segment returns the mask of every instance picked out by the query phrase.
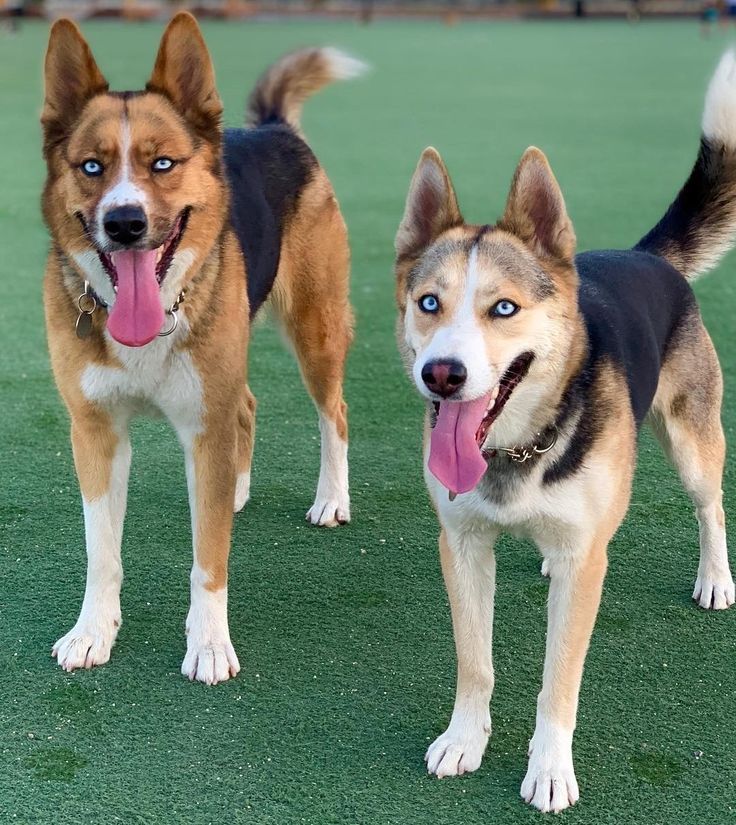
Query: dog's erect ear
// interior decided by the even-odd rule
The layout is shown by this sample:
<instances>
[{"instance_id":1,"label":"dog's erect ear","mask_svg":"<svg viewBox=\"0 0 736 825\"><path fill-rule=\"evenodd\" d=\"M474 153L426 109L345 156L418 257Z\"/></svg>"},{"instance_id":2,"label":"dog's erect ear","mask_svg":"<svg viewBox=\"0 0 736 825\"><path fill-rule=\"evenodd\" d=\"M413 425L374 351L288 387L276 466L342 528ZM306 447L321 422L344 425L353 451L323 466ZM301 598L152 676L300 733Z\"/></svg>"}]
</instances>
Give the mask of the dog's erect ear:
<instances>
[{"instance_id":1,"label":"dog's erect ear","mask_svg":"<svg viewBox=\"0 0 736 825\"><path fill-rule=\"evenodd\" d=\"M518 237L538 254L571 262L575 252L576 241L573 227L567 213L562 193L544 153L535 147L530 147L524 153L514 175L504 214L498 226Z\"/></svg>"},{"instance_id":2,"label":"dog's erect ear","mask_svg":"<svg viewBox=\"0 0 736 825\"><path fill-rule=\"evenodd\" d=\"M50 148L67 134L68 129L78 117L87 101L95 95L107 91L108 85L96 63L89 47L75 23L67 19L60 19L54 23L51 29L45 62L45 97L41 120L44 131L46 149Z\"/></svg>"},{"instance_id":3,"label":"dog's erect ear","mask_svg":"<svg viewBox=\"0 0 736 825\"><path fill-rule=\"evenodd\" d=\"M214 70L210 56L198 25L194 17L187 12L181 12L174 17L167 27L162 38L152 74L146 89L165 94L196 131L211 138L219 132L223 107L215 85Z\"/></svg>"},{"instance_id":4,"label":"dog's erect ear","mask_svg":"<svg viewBox=\"0 0 736 825\"><path fill-rule=\"evenodd\" d=\"M411 182L407 198L404 215L396 235L395 246L398 259L418 255L425 249L444 231L463 222L458 206L456 196L447 170L439 154L434 148L430 147L423 152Z\"/></svg>"}]
</instances>

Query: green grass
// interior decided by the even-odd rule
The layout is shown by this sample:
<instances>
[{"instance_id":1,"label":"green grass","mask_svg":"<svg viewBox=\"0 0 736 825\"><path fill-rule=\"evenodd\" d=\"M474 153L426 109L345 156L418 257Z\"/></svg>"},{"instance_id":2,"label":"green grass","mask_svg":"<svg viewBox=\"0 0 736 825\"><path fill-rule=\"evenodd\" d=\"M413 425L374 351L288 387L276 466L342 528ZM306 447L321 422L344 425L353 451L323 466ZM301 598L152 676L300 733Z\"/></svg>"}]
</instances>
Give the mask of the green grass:
<instances>
[{"instance_id":1,"label":"green grass","mask_svg":"<svg viewBox=\"0 0 736 825\"><path fill-rule=\"evenodd\" d=\"M38 126L45 27L28 24L17 38L0 35L0 599L0 821L38 823L204 823L209 822L419 825L426 823L519 823L540 821L518 798L541 675L546 591L531 545L505 539L499 548L494 733L482 768L473 776L439 782L425 776L424 748L446 725L454 698L454 656L449 615L436 553L437 527L420 478L420 408L400 368L393 338L392 241L411 172L422 147L431 142L444 153L468 219L487 222L499 215L515 161L530 142L546 149L566 194L582 248L631 244L658 218L694 160L704 85L725 39L700 40L695 23L479 24L381 23L369 28L323 23L205 24L230 122L239 123L245 94L260 69L296 44L329 43L346 47L375 66L369 77L325 92L306 105L305 129L336 186L350 229L354 253L353 296L359 322L345 390L351 407L353 523L340 531L308 529L302 520L313 494L318 462L316 418L291 359L267 324L258 328L251 354L253 388L260 401L253 499L236 522L230 584L231 628L243 669L237 680L211 689L180 676L191 551L183 463L174 437L164 422L137 422L124 554L123 625L110 664L91 672L63 674L49 656L51 645L75 620L84 584L83 528L64 412L50 375L43 330L41 279L47 240L37 207L43 175ZM611 547L610 571L582 690L575 758L583 801L563 818L570 823L724 823L735 818L736 614L703 613L689 601L697 563L697 526L677 481L645 433L631 512ZM696 288L727 378L724 420L731 445L736 423L735 282L733 256ZM98 22L84 27L105 72L116 87L142 85L162 27ZM730 460L724 485L727 509L736 510L736 465Z\"/></svg>"}]
</instances>

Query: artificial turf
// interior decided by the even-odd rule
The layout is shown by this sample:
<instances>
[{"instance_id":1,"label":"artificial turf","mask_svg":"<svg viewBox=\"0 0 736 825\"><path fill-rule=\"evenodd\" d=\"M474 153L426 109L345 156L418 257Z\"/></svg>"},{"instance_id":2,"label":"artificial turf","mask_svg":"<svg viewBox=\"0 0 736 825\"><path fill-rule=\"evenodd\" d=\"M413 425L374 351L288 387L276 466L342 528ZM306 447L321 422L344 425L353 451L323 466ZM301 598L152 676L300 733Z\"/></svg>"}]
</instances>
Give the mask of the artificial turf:
<instances>
[{"instance_id":1,"label":"artificial turf","mask_svg":"<svg viewBox=\"0 0 736 825\"><path fill-rule=\"evenodd\" d=\"M495 650L494 732L483 765L475 775L442 781L427 777L421 756L449 719L454 691L454 658L449 613L436 554L437 527L420 478L421 406L399 367L393 336L392 242L412 168L428 142L443 151L468 219L486 223L499 215L515 161L530 142L546 149L564 190L582 248L631 245L658 218L695 159L704 86L727 37L700 40L696 23L470 23L448 28L436 23L205 23L230 124L240 123L245 93L264 65L296 45L331 44L346 47L375 67L368 77L328 90L306 104L304 128L334 183L351 231L357 332L345 389L350 406L353 522L334 532L308 528L302 521L314 490L318 461L317 420L292 360L267 324L257 330L251 352L252 386L260 401L252 501L236 521L230 580L230 622L243 670L237 679L212 689L180 676L191 552L183 462L174 436L163 422L138 422L134 428L134 459L124 546L123 624L110 663L92 672L62 673L50 656L51 643L75 622L84 586L83 527L65 416L50 375L43 330L41 282L47 239L37 208L43 176L38 127L45 25L28 23L15 38L0 33L0 508L0 821L37 823L383 823L524 823L539 819L518 797L541 675L546 589L534 548L509 538L500 543ZM706 613L689 600L697 564L697 525L677 480L645 432L631 511L611 547L609 576L583 682L575 754L583 800L563 817L571 823L725 823L736 818L735 692L736 612ZM103 70L117 89L143 85L162 26L95 22L84 26ZM695 287L722 361L726 384L724 423L732 445L736 420L735 272L732 257ZM727 510L736 511L736 472L731 458L724 483Z\"/></svg>"}]
</instances>

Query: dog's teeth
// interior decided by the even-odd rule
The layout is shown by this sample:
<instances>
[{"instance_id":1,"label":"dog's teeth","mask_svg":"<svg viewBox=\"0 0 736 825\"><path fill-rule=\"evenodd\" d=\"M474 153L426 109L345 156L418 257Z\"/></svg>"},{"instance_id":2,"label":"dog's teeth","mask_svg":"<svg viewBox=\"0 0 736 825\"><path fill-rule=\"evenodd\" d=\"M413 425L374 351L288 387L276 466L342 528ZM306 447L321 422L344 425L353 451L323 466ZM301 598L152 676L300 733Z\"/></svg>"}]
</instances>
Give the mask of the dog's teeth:
<instances>
[{"instance_id":1,"label":"dog's teeth","mask_svg":"<svg viewBox=\"0 0 736 825\"><path fill-rule=\"evenodd\" d=\"M488 406L487 411L489 412L494 408L495 404L495 398L491 398L490 402Z\"/></svg>"},{"instance_id":2,"label":"dog's teeth","mask_svg":"<svg viewBox=\"0 0 736 825\"><path fill-rule=\"evenodd\" d=\"M494 403L498 395L500 390L500 384L494 388L494 389L492 393L492 401L494 401Z\"/></svg>"}]
</instances>

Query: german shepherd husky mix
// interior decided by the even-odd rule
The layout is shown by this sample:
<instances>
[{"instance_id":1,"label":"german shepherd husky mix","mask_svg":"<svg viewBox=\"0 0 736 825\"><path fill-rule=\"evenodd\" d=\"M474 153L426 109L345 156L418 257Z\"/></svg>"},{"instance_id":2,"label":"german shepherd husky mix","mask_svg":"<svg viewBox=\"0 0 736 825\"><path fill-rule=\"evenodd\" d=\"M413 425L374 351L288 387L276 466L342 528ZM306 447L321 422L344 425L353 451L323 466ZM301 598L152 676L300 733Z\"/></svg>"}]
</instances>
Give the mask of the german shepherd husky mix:
<instances>
[{"instance_id":1,"label":"german shepherd husky mix","mask_svg":"<svg viewBox=\"0 0 736 825\"><path fill-rule=\"evenodd\" d=\"M493 543L503 530L529 537L539 546L550 581L546 657L527 774L520 789L524 799L542 811L561 811L579 797L572 759L572 743L583 664L601 597L609 543L627 511L634 468L638 428L648 416L694 502L700 526L700 560L693 597L702 608L722 609L734 604L734 584L728 563L721 488L725 445L720 419L722 380L716 354L703 324L688 280L714 265L732 242L736 227L736 55L724 56L707 94L700 152L689 179L662 220L632 250L575 253L575 235L559 187L542 151L528 148L516 170L503 217L494 227L465 224L446 168L436 150L426 149L414 174L396 241L400 347L415 385L427 400L425 477L441 525L440 556L452 614L458 663L456 700L449 727L427 750L428 771L442 778L478 769L491 731L489 704L493 688L492 633L495 575Z\"/></svg>"},{"instance_id":2,"label":"german shepherd husky mix","mask_svg":"<svg viewBox=\"0 0 736 825\"><path fill-rule=\"evenodd\" d=\"M300 133L300 106L309 95L335 79L355 74L362 64L332 49L315 49L290 54L265 72L249 98L248 129L221 129L222 108L208 51L194 18L184 12L173 19L163 35L153 71L144 91L112 93L75 24L63 19L52 27L45 66L44 153L48 168L42 209L53 240L45 275L45 309L52 366L58 387L70 414L73 452L83 500L88 563L86 590L78 622L52 649L64 670L106 663L120 625L121 545L131 451L127 433L130 417L141 411L165 415L174 427L185 452L194 548L186 653L181 671L190 678L214 684L235 675L239 669L227 622L227 568L233 513L243 507L249 496L255 401L246 384L246 357L251 319L267 297L294 347L307 388L317 406L322 440L320 475L314 504L306 516L314 525L334 525L349 521L346 408L342 396L343 365L351 338L352 317L348 299L349 253L345 226L329 180Z\"/></svg>"}]
</instances>

